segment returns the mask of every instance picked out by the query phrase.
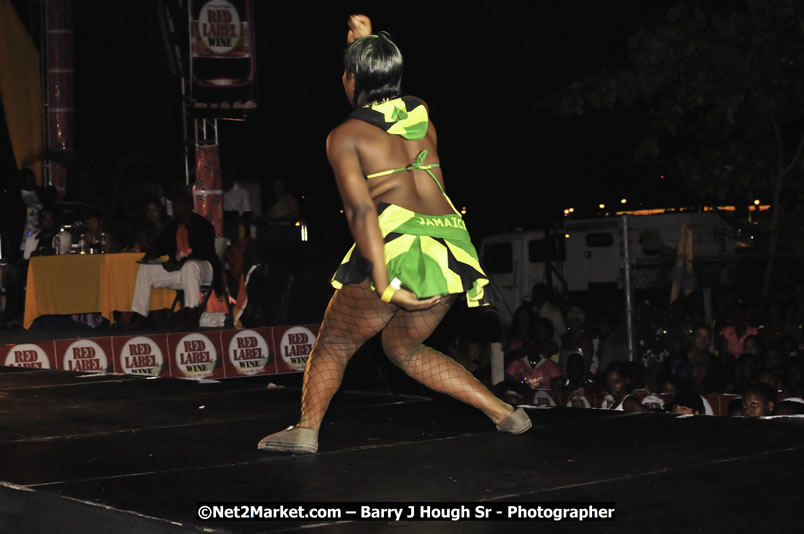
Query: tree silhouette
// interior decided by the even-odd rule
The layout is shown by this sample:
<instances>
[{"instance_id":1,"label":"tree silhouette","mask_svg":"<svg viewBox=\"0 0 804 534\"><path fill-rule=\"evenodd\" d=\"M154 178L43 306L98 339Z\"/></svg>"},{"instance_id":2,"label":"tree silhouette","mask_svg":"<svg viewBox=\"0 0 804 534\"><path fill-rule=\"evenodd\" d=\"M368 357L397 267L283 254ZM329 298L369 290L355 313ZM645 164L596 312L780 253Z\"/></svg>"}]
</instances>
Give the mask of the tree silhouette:
<instances>
[{"instance_id":1,"label":"tree silhouette","mask_svg":"<svg viewBox=\"0 0 804 534\"><path fill-rule=\"evenodd\" d=\"M793 0L749 0L741 2L695 4L679 3L669 9L665 21L652 29L642 28L631 40L629 57L617 72L599 72L582 78L564 90L547 96L548 105L563 115L576 115L607 108L633 109L647 103L651 114L645 118L648 134L633 152L638 161L655 160L671 166L699 201L733 202L744 207L755 197L773 199L763 293L768 293L778 249L784 204L802 190L802 155L804 140L804 3Z\"/></svg>"}]
</instances>

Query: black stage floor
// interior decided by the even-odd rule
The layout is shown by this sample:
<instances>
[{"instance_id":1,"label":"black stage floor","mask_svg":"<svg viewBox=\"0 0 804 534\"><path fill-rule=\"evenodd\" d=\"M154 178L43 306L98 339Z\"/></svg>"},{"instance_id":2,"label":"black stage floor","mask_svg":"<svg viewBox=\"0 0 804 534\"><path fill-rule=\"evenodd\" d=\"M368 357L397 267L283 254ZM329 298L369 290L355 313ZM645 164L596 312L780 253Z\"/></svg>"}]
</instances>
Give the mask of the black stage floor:
<instances>
[{"instance_id":1,"label":"black stage floor","mask_svg":"<svg viewBox=\"0 0 804 534\"><path fill-rule=\"evenodd\" d=\"M301 456L261 453L254 448L261 437L296 421L300 391L294 387L267 387L283 377L244 378L212 383L0 368L0 533L55 532L123 533L134 532L266 532L302 530L316 532L495 532L543 530L565 532L800 532L802 520L804 457L804 421L795 418L756 420L709 417L676 418L666 414L642 414L576 409L530 409L534 429L519 437L498 432L481 413L448 399L345 392L336 396L322 431L319 455ZM579 523L456 521L253 521L201 522L195 518L199 501L254 502L409 502L534 503L599 501L616 503L616 521Z\"/></svg>"}]
</instances>

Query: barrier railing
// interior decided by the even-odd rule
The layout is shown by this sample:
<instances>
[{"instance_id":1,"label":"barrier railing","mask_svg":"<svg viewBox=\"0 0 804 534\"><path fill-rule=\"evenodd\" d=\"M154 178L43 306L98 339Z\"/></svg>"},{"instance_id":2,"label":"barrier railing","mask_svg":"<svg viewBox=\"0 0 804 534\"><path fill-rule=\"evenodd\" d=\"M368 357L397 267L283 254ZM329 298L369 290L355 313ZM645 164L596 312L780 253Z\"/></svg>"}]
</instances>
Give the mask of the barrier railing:
<instances>
[{"instance_id":1,"label":"barrier railing","mask_svg":"<svg viewBox=\"0 0 804 534\"><path fill-rule=\"evenodd\" d=\"M559 391L544 389L536 389L530 404L541 407L567 407L590 408L607 408L611 401L611 396L604 392L589 391L580 396L573 397L570 391ZM707 415L727 415L729 403L740 395L724 394L713 393L701 395ZM661 411L672 402L673 394L669 393L655 393L644 391L632 393L646 407L652 410Z\"/></svg>"},{"instance_id":2,"label":"barrier railing","mask_svg":"<svg viewBox=\"0 0 804 534\"><path fill-rule=\"evenodd\" d=\"M116 373L149 376L200 379L213 379L302 372L318 331L318 325L296 325L233 330L205 331L56 340L33 343L0 346L0 365L19 367L100 373Z\"/></svg>"}]
</instances>

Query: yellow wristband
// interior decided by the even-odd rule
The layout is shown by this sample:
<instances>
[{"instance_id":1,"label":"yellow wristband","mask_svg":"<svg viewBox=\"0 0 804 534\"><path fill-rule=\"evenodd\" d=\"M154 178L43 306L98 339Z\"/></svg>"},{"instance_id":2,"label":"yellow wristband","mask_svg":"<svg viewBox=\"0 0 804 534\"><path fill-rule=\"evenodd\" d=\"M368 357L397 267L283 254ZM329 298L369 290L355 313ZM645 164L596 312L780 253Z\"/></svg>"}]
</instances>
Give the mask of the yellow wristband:
<instances>
[{"instance_id":1,"label":"yellow wristband","mask_svg":"<svg viewBox=\"0 0 804 534\"><path fill-rule=\"evenodd\" d=\"M390 303L393 296L397 290L397 288L396 288L391 285L389 285L384 291L381 296L381 299L383 302Z\"/></svg>"}]
</instances>

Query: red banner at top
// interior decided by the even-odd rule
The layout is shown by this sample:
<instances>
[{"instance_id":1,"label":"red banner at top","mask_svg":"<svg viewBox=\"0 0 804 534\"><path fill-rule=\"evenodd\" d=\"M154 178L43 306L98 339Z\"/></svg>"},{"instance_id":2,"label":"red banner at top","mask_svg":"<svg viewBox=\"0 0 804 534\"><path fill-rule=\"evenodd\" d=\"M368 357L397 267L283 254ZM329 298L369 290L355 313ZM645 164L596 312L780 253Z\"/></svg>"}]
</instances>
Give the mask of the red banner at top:
<instances>
[{"instance_id":1,"label":"red banner at top","mask_svg":"<svg viewBox=\"0 0 804 534\"><path fill-rule=\"evenodd\" d=\"M190 0L190 68L192 83L191 104L194 115L199 116L231 118L243 118L256 108L255 93L256 65L255 56L252 0Z\"/></svg>"}]
</instances>

